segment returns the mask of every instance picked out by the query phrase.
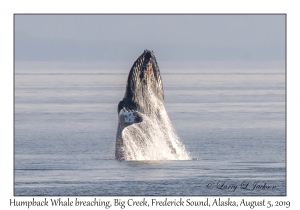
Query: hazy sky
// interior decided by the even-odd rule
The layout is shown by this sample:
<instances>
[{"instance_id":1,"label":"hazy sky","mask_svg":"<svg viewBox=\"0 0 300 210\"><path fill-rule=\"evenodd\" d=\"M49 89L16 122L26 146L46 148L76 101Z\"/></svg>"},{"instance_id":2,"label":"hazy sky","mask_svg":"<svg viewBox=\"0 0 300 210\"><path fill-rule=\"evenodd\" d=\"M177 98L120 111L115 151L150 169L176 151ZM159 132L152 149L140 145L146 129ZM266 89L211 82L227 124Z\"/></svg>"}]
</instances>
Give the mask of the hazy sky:
<instances>
[{"instance_id":1,"label":"hazy sky","mask_svg":"<svg viewBox=\"0 0 300 210\"><path fill-rule=\"evenodd\" d=\"M284 63L285 57L285 15L15 15L15 61L56 61L105 62L121 62L128 61L132 62L146 49L153 50L158 60L164 62L194 63L211 62L235 62L256 63L265 62Z\"/></svg>"}]
</instances>

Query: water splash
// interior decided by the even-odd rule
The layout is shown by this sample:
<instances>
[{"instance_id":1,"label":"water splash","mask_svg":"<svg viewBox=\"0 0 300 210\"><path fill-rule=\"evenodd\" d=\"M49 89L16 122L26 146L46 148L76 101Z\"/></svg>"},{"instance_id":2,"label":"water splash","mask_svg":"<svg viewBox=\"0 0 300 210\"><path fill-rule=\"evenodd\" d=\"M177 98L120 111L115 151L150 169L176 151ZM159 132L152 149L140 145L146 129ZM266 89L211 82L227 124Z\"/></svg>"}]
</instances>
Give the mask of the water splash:
<instances>
[{"instance_id":1,"label":"water splash","mask_svg":"<svg viewBox=\"0 0 300 210\"><path fill-rule=\"evenodd\" d=\"M140 123L133 124L125 128L122 133L123 143L123 148L122 148L125 160L190 160L191 158L186 150L184 146L180 141L173 128L163 104L159 103L155 96L150 98L152 98L150 106L147 106L151 114L149 115L141 114L144 120ZM151 112L154 108L157 112Z\"/></svg>"}]
</instances>

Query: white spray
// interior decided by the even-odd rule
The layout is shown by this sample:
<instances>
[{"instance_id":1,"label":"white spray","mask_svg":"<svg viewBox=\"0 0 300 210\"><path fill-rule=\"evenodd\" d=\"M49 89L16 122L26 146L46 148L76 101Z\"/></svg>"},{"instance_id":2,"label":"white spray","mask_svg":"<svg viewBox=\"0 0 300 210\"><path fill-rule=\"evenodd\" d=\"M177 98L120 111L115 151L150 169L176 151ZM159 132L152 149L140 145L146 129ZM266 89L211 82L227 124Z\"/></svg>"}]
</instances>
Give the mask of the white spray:
<instances>
[{"instance_id":1,"label":"white spray","mask_svg":"<svg viewBox=\"0 0 300 210\"><path fill-rule=\"evenodd\" d=\"M153 113L148 115L140 113L143 117L143 121L139 123L135 123L125 128L122 133L123 143L123 148L122 148L125 160L189 160L191 159L184 146L180 141L173 128L166 111L164 106L160 100L152 93L152 88L147 88L148 94L145 94L142 100L138 102L143 103L148 102L149 104L145 104L147 108L147 113Z\"/></svg>"}]
</instances>

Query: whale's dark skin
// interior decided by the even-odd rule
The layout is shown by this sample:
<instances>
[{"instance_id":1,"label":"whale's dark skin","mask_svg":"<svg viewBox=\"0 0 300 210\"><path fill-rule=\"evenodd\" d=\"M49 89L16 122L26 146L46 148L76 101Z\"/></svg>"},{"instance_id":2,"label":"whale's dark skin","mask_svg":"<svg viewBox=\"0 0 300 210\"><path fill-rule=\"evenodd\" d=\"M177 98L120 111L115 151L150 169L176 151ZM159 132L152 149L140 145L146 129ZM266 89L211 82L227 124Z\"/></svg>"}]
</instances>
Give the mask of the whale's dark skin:
<instances>
[{"instance_id":1,"label":"whale's dark skin","mask_svg":"<svg viewBox=\"0 0 300 210\"><path fill-rule=\"evenodd\" d=\"M124 107L134 110L138 110L141 112L145 113L145 105L143 106L140 102L145 95L150 94L145 90L148 87L152 88L153 92L157 95L155 96L162 101L164 100L164 95L162 82L160 73L158 65L155 57L153 51L144 50L144 52L134 63L129 73L127 81L126 90L123 100L119 102L118 109L118 114L123 106ZM144 101L147 102L149 101Z\"/></svg>"},{"instance_id":2,"label":"whale's dark skin","mask_svg":"<svg viewBox=\"0 0 300 210\"><path fill-rule=\"evenodd\" d=\"M159 68L155 57L153 51L145 50L134 63L130 71L128 76L125 94L123 99L119 102L117 112L118 110L118 126L116 139L115 156L116 160L124 160L124 151L122 150L123 146L122 132L124 128L131 125L135 123L139 123L143 121L143 115L151 117L160 118L160 113L159 106L164 105L164 94L162 81ZM151 104L154 97L157 104Z\"/></svg>"}]
</instances>

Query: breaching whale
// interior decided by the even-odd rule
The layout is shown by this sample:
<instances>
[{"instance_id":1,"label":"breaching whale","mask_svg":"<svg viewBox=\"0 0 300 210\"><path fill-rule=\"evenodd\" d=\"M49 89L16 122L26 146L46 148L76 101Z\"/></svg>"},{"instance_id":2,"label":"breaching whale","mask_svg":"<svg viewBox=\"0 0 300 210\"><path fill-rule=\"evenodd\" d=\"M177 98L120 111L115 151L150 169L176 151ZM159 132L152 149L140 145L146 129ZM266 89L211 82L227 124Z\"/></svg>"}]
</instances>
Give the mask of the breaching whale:
<instances>
[{"instance_id":1,"label":"breaching whale","mask_svg":"<svg viewBox=\"0 0 300 210\"><path fill-rule=\"evenodd\" d=\"M119 102L117 111L118 113L118 124L115 148L115 158L118 160L186 160L190 158L183 145L180 141L173 129L164 106L164 94L162 80L158 64L154 55L153 51L145 50L144 51L133 64L128 76L124 98Z\"/></svg>"}]
</instances>

